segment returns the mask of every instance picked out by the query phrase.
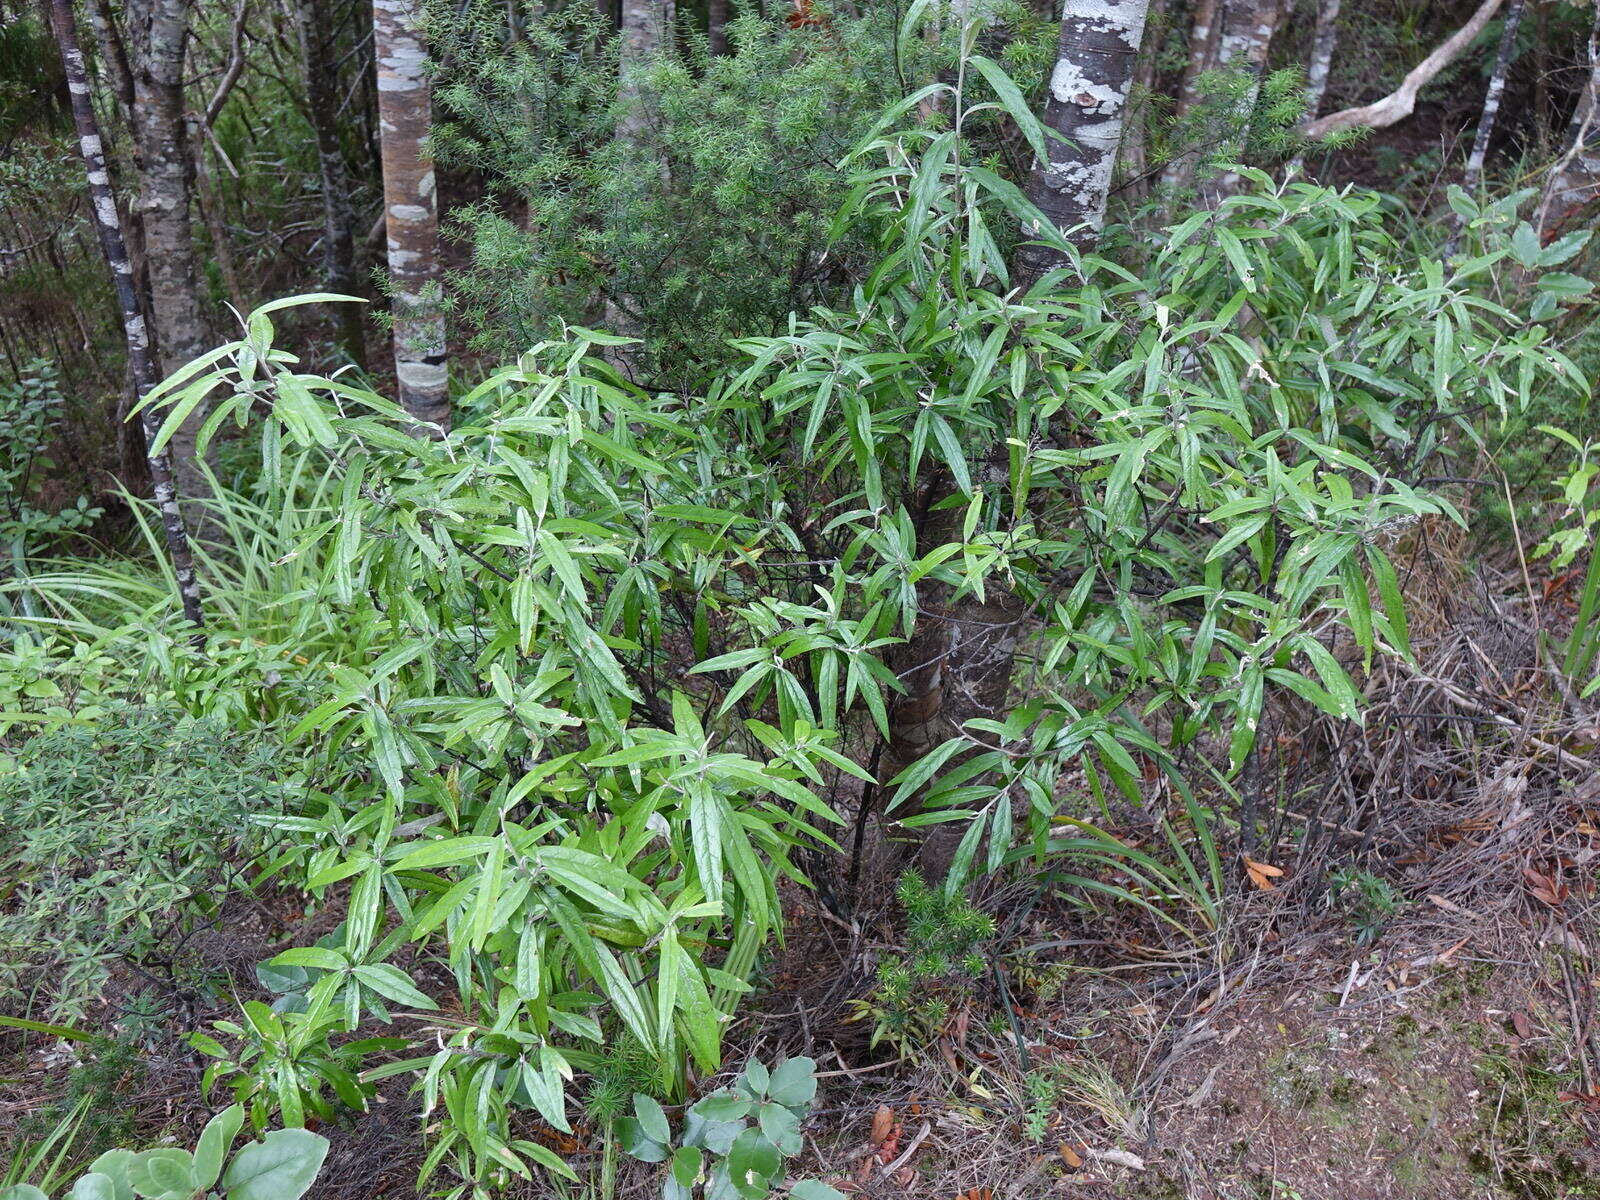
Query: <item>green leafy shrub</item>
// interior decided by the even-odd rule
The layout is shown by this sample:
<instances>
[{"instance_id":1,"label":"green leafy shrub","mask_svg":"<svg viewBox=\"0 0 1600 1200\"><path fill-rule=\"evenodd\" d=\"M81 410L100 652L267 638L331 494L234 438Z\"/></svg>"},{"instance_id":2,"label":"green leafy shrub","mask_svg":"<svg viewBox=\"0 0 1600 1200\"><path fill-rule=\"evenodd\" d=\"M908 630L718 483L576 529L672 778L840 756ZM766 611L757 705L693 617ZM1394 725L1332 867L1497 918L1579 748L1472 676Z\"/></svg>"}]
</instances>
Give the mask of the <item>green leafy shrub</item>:
<instances>
[{"instance_id":1,"label":"green leafy shrub","mask_svg":"<svg viewBox=\"0 0 1600 1200\"><path fill-rule=\"evenodd\" d=\"M791 1057L770 1070L756 1058L749 1061L731 1086L709 1094L687 1109L676 1149L668 1115L652 1097L642 1093L634 1096L634 1116L622 1119L618 1130L624 1152L646 1163L668 1163L661 1200L690 1200L699 1192L708 1200L761 1200L783 1181L783 1160L803 1150L800 1128L817 1092L814 1060ZM839 1191L814 1179L789 1182L783 1190L800 1200L843 1200Z\"/></svg>"},{"instance_id":2,"label":"green leafy shrub","mask_svg":"<svg viewBox=\"0 0 1600 1200\"><path fill-rule=\"evenodd\" d=\"M9 648L0 652L0 746L20 741L35 733L48 731L64 724L97 722L109 713L108 703L136 694L125 663L90 639L52 634L41 636L25 633L15 638Z\"/></svg>"},{"instance_id":3,"label":"green leafy shrub","mask_svg":"<svg viewBox=\"0 0 1600 1200\"><path fill-rule=\"evenodd\" d=\"M0 780L0 808L7 816L0 833L0 857L8 883L0 923L0 991L13 1003L42 992L52 1013L61 1018L80 1016L95 1003L111 966L119 960L141 961L169 937L214 914L227 892L238 885L234 872L256 842L256 820L278 805L278 759L268 746L163 706L114 705L92 725L65 725L22 742Z\"/></svg>"},{"instance_id":4,"label":"green leafy shrub","mask_svg":"<svg viewBox=\"0 0 1600 1200\"><path fill-rule=\"evenodd\" d=\"M1328 878L1330 900L1349 919L1357 946L1363 946L1375 941L1399 907L1400 898L1392 884L1367 870L1347 865L1330 872Z\"/></svg>"},{"instance_id":5,"label":"green leafy shrub","mask_svg":"<svg viewBox=\"0 0 1600 1200\"><path fill-rule=\"evenodd\" d=\"M1027 1106L1024 1114L1023 1131L1029 1142L1036 1145L1043 1141L1061 1098L1061 1088L1053 1073L1043 1070L1036 1069L1027 1073L1024 1081L1027 1094Z\"/></svg>"},{"instance_id":6,"label":"green leafy shrub","mask_svg":"<svg viewBox=\"0 0 1600 1200\"><path fill-rule=\"evenodd\" d=\"M297 1200L309 1190L320 1171L328 1149L327 1139L302 1129L269 1131L262 1140L245 1144L230 1155L230 1150L244 1122L244 1110L236 1105L216 1115L205 1127L193 1152L167 1145L136 1152L124 1149L110 1150L96 1158L67 1194L76 1200L171 1200ZM9 1180L0 1190L0 1200L51 1200L46 1191L34 1182Z\"/></svg>"},{"instance_id":7,"label":"green leafy shrub","mask_svg":"<svg viewBox=\"0 0 1600 1200\"><path fill-rule=\"evenodd\" d=\"M26 364L17 381L0 383L0 549L8 558L4 569L19 580L28 575L28 556L70 532L86 529L102 512L84 496L78 496L75 502L39 507L39 489L48 479L55 464L49 454L66 403L60 392L57 369L46 360ZM32 608L31 595L25 589L19 592L24 612Z\"/></svg>"},{"instance_id":8,"label":"green leafy shrub","mask_svg":"<svg viewBox=\"0 0 1600 1200\"><path fill-rule=\"evenodd\" d=\"M857 1001L854 1019L873 1021L871 1045L887 1042L905 1056L931 1044L943 1029L954 1005L971 999L975 984L989 967L979 947L995 934L994 920L971 905L964 897L929 888L920 875L908 871L899 881L896 894L906 915L905 953L885 958L878 966L876 987L869 998Z\"/></svg>"},{"instance_id":9,"label":"green leafy shrub","mask_svg":"<svg viewBox=\"0 0 1600 1200\"><path fill-rule=\"evenodd\" d=\"M482 348L504 357L592 319L597 296L642 344L632 355L655 386L702 389L716 370L738 361L728 340L780 331L789 313L843 298L872 265L858 231L829 228L853 181L835 167L889 105L952 63L958 39L953 21L943 40L897 38L894 11L877 6L817 5L817 23L790 25L748 10L729 25L731 53L711 57L698 41L636 67L633 99L617 98L618 41L580 4L528 23L517 41L504 40L501 4L477 0L464 20L458 4L438 18L433 52L442 62L438 100L444 115L434 136L440 160L485 173L490 198L457 216L472 247L472 265L451 279L452 302ZM1003 6L1002 56L1028 89L1039 84L1052 61L1055 27L1015 2ZM981 152L1007 160L1014 175L1027 172L1028 158L1007 143L1004 120L978 115L967 132ZM626 139L615 135L630 103L637 107Z\"/></svg>"},{"instance_id":10,"label":"green leafy shrub","mask_svg":"<svg viewBox=\"0 0 1600 1200\"><path fill-rule=\"evenodd\" d=\"M633 1039L624 1036L617 1045L607 1048L589 1064L584 1109L590 1120L603 1129L609 1129L628 1114L636 1092L654 1097L666 1094L669 1087L657 1058L649 1053Z\"/></svg>"},{"instance_id":11,"label":"green leafy shrub","mask_svg":"<svg viewBox=\"0 0 1600 1200\"><path fill-rule=\"evenodd\" d=\"M568 11L530 25L524 40L509 47L476 37L453 16L444 24L449 45L440 102L450 116L436 136L444 160L490 169L496 198L460 216L473 247L473 265L453 281L461 316L494 354L514 353L551 335L565 321L579 321L596 294L645 338L651 378L677 387L695 379L696 363L728 360L727 337L774 330L786 314L838 289L857 257L841 245L826 262L827 224L847 184L832 167L892 95L893 75L861 66L883 61L882 20L846 22L840 40L751 16L732 23L732 54L695 61L666 54L638 71L643 118L635 140L617 140L616 39L597 40L590 13ZM483 5L489 23L499 19L499 5ZM469 37L480 50L454 48Z\"/></svg>"},{"instance_id":12,"label":"green leafy shrub","mask_svg":"<svg viewBox=\"0 0 1600 1200\"><path fill-rule=\"evenodd\" d=\"M1557 477L1562 513L1559 525L1534 549L1534 557L1549 556L1554 569L1567 568L1583 551L1589 557L1579 587L1572 629L1558 649L1558 663L1572 685L1585 697L1600 689L1600 676L1593 674L1595 661L1600 652L1600 554L1594 553L1595 534L1600 527L1600 491L1594 484L1600 473L1600 462L1593 461L1600 446L1581 443L1567 431L1551 426L1539 426L1539 430L1566 445L1576 455L1569 471Z\"/></svg>"},{"instance_id":13,"label":"green leafy shrub","mask_svg":"<svg viewBox=\"0 0 1600 1200\"><path fill-rule=\"evenodd\" d=\"M24 1141L34 1137L39 1145L53 1144L53 1134L70 1125L70 1158L76 1162L110 1148L127 1144L133 1136L137 1113L122 1100L128 1095L137 1093L147 1074L144 1060L132 1037L121 1036L114 1038L96 1038L75 1046L76 1061L68 1068L66 1086L60 1098L48 1108L22 1122L18 1128ZM30 1176L31 1181L49 1191L49 1184L40 1183L39 1176ZM6 1179L0 1175L0 1182L18 1182Z\"/></svg>"},{"instance_id":14,"label":"green leafy shrub","mask_svg":"<svg viewBox=\"0 0 1600 1200\"><path fill-rule=\"evenodd\" d=\"M848 304L791 317L781 334L739 340L744 366L682 393L637 387L602 359L627 339L575 328L539 343L462 397L449 434L426 439L394 404L367 389L306 373L275 342L278 301L251 316L244 339L213 352L150 399L164 409L163 438L210 392L211 423L261 421L263 510L297 509L292 628L316 634L318 702L296 724L324 797L293 819L314 845L279 864L317 894L347 883L349 913L340 947L301 947L279 963L316 968L303 1011L272 1014L261 1040L320 1055L382 998L421 995L389 960L405 942L448 966L464 1014L444 1038L379 1071L418 1074L433 1140L424 1174L453 1171L459 1195L561 1160L514 1133L522 1108L566 1130L569 1081L624 1035L661 1063L665 1098L683 1096L688 1064L715 1071L724 1029L782 921L778 880L803 882L796 851L834 849L832 796L863 803L879 786L902 833L953 822L962 831L942 893L989 873L1047 870L1066 889L1089 887L1075 866L1123 872L1112 893L1158 910L1191 902L1214 928L1221 870L1211 827L1233 816L1194 804L1160 826L1182 852L1168 864L1089 825L1075 778L1106 808L1111 788L1141 805L1147 768L1183 784L1183 766L1226 778L1246 762L1268 694L1280 688L1341 719L1359 719L1359 689L1329 643L1342 630L1362 656L1407 652L1405 613L1386 547L1418 517L1453 511L1414 483L1416 469L1490 410L1519 408L1534 385L1584 386L1541 328L1485 296L1504 247L1452 266L1400 252L1376 196L1241 173L1249 190L1182 221L1140 271L1071 250L1005 178L971 154L965 131L1004 111L1031 145L1044 135L992 57L970 55L969 70L904 97L846 162L852 186L834 227L874 257ZM945 631L951 611L992 602L1005 608L1015 692L885 781L877 777L901 684L895 648ZM1061 247L1070 264L1027 290L1012 287L1006 251L1020 226ZM294 1116L264 1055L252 1094ZM946 128L894 128L922 102L949 116ZM300 653L290 641L263 640L262 660Z\"/></svg>"}]
</instances>

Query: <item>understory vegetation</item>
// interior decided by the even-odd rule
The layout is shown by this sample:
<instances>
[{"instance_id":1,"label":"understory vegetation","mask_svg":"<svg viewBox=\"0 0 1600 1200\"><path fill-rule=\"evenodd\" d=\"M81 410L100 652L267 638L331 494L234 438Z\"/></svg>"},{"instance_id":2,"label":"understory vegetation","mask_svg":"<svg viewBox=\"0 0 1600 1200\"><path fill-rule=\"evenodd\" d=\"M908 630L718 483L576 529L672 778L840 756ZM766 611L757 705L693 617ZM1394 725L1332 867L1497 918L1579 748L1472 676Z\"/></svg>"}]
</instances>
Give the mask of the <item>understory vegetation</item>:
<instances>
[{"instance_id":1,"label":"understory vegetation","mask_svg":"<svg viewBox=\"0 0 1600 1200\"><path fill-rule=\"evenodd\" d=\"M210 166L209 236L296 205L288 183L227 207L269 164L255 104L294 108L297 171L323 180L381 143L391 274L374 284L212 254L216 292L260 298L202 353L142 385L134 347L97 394L85 365L15 355L0 400L0 1112L0 1200L294 1200L311 1195L829 1198L950 1193L963 1200L1043 1195L1076 1174L1128 1196L1314 1196L1340 1156L1284 1120L1365 1137L1364 1120L1402 1122L1378 1182L1340 1195L1592 1196L1600 1106L1593 862L1600 853L1600 564L1592 221L1553 218L1546 172L1575 171L1549 112L1585 103L1575 74L1481 176L1380 179L1387 130L1310 138L1318 107L1286 18L1270 60L1191 60L1185 5L1140 5L1104 178L1058 158L1104 134L1062 131L1067 78L1074 4L740 4L727 22L680 3L680 44L637 49L628 7L470 3L412 14L433 58L426 168L448 200L435 275L414 295L396 214L394 120L323 130L275 78L251 101L186 120ZM446 422L419 418L414 330L437 318L449 329ZM1536 55L1580 61L1586 11L1541 11ZM1100 178L1098 211L1059 223L1063 178ZM77 144L7 87L0 122ZM396 359L350 351L374 297ZM1487 77L1519 27L1505 14L1476 34ZM1218 1167L1160 1140L1191 1111ZM1267 1170L1241 1130L1246 1117L1287 1147ZM62 16L4 36L52 54ZM5 159L7 204L38 183L26 159ZM134 257L159 297L163 250L153 233ZM1395 17L1383 27L1406 51L1427 39ZM184 605L191 552L202 620ZM1241 1054L1274 1076L1245 1083Z\"/></svg>"}]
</instances>

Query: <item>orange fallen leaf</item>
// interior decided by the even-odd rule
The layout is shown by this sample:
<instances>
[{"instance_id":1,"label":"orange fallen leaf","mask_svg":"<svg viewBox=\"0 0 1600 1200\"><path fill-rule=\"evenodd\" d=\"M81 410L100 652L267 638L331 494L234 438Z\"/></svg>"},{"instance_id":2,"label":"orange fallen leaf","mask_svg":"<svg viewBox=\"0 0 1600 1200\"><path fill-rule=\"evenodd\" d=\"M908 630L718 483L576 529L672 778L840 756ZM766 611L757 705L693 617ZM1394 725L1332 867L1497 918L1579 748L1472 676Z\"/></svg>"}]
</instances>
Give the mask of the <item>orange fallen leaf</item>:
<instances>
[{"instance_id":1,"label":"orange fallen leaf","mask_svg":"<svg viewBox=\"0 0 1600 1200\"><path fill-rule=\"evenodd\" d=\"M879 1163L886 1164L898 1156L903 1126L901 1122L896 1120L874 1154Z\"/></svg>"},{"instance_id":2,"label":"orange fallen leaf","mask_svg":"<svg viewBox=\"0 0 1600 1200\"><path fill-rule=\"evenodd\" d=\"M1270 881L1274 878L1282 877L1284 873L1283 869L1275 866L1246 858L1244 860L1250 880L1260 890L1274 890L1276 885Z\"/></svg>"},{"instance_id":3,"label":"orange fallen leaf","mask_svg":"<svg viewBox=\"0 0 1600 1200\"><path fill-rule=\"evenodd\" d=\"M1083 1165L1083 1157L1073 1148L1064 1142L1059 1145L1060 1155L1068 1167L1075 1170Z\"/></svg>"},{"instance_id":4,"label":"orange fallen leaf","mask_svg":"<svg viewBox=\"0 0 1600 1200\"><path fill-rule=\"evenodd\" d=\"M870 1139L875 1146L880 1146L889 1136L893 1128L894 1122L893 1110L887 1105L881 1105L876 1110L872 1119Z\"/></svg>"}]
</instances>

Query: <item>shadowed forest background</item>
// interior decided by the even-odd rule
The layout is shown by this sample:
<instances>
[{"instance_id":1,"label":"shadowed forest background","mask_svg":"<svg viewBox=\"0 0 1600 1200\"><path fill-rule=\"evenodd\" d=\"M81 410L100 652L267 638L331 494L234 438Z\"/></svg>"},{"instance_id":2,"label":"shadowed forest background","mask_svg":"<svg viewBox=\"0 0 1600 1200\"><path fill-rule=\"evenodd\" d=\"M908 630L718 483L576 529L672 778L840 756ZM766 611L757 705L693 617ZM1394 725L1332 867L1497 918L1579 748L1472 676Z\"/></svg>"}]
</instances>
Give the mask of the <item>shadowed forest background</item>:
<instances>
[{"instance_id":1,"label":"shadowed forest background","mask_svg":"<svg viewBox=\"0 0 1600 1200\"><path fill-rule=\"evenodd\" d=\"M0 1200L294 1200L311 1197L1026 1200L1047 1196L1261 1200L1600 1197L1600 589L1595 222L1600 213L1600 0L0 0Z\"/></svg>"}]
</instances>

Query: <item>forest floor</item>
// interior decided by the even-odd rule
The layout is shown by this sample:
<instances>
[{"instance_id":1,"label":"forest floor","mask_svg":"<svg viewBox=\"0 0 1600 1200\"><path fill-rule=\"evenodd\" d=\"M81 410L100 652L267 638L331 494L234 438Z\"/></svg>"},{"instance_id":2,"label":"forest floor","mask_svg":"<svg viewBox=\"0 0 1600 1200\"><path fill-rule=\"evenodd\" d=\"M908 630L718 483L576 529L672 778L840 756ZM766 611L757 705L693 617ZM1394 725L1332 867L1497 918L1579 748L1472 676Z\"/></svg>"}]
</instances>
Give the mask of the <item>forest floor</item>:
<instances>
[{"instance_id":1,"label":"forest floor","mask_svg":"<svg viewBox=\"0 0 1600 1200\"><path fill-rule=\"evenodd\" d=\"M1594 1090L1600 1035L1586 1014L1595 987L1587 942L1557 921L1488 924L1436 909L1399 920L1374 943L1360 946L1338 927L1275 939L1270 919L1253 921L1264 934L1226 969L1076 972L1052 1003L1018 1016L1030 1059L1025 1069L1013 1039L970 1024L964 1038L943 1037L931 1064L900 1078L853 1070L826 1098L834 1117L812 1133L819 1148L811 1166L836 1185L861 1196L983 1200L1089 1196L1129 1200L1564 1200L1600 1196L1600 1097Z\"/></svg>"},{"instance_id":2,"label":"forest floor","mask_svg":"<svg viewBox=\"0 0 1600 1200\"><path fill-rule=\"evenodd\" d=\"M1418 569L1410 575L1417 662L1373 669L1365 728L1308 724L1278 713L1273 734L1286 759L1306 763L1306 779L1283 778L1259 856L1278 868L1227 853L1221 927L1177 933L1126 905L1091 907L1020 884L976 899L1001 925L984 950L989 973L947 988L948 1018L911 1039L872 1041L876 969L907 952L888 865L874 864L851 917L822 906L816 893L789 892L789 939L724 1037L730 1072L748 1057L812 1056L821 1083L790 1178L820 1178L863 1200L1580 1200L1600 1200L1600 790L1593 710L1563 702L1543 685L1535 625L1516 606L1522 578ZM338 898L309 914L297 893L269 889L233 900L219 918L136 970L120 970L99 1024L117 1039L75 1044L0 1028L0 1148L32 1135L86 1098L92 1137L104 1144L192 1137L226 1094L200 1095L204 1063L185 1036L236 1014L239 999L268 999L254 966L290 945L308 945L341 920ZM410 1200L424 1150L417 1099L399 1076L386 1080L372 1110L321 1128L333 1144L316 1200ZM530 1122L521 1132L558 1150L586 1182L577 1188L539 1177L515 1195L573 1200L655 1200L659 1169L621 1159L614 1199L599 1190L602 1138L578 1120L569 1136ZM1153 838L1149 811L1110 812L1130 846ZM445 998L454 988L436 964L407 962L426 992ZM1326 836L1314 839L1302 810L1315 807ZM1561 595L1544 588L1546 619Z\"/></svg>"},{"instance_id":3,"label":"forest floor","mask_svg":"<svg viewBox=\"0 0 1600 1200\"><path fill-rule=\"evenodd\" d=\"M794 916L794 933L757 1003L728 1034L735 1057L811 1053L822 1081L796 1177L819 1176L852 1195L894 1200L1025 1200L1050 1196L1140 1200L1563 1200L1600 1196L1600 1025L1596 1024L1595 930L1584 915L1540 899L1542 882L1526 880L1490 914L1439 897L1406 905L1371 942L1336 912L1308 922L1287 889L1245 896L1225 936L1184 962L1138 962L1137 946L1075 937L1083 917L1044 909L1030 915L1019 935L1046 950L1009 954L1005 997L985 981L937 1036L901 1062L888 1046L868 1047L868 1023L850 1020L888 943L817 908ZM140 1135L198 1129L206 1109L197 1099L202 1061L183 1046L180 1033L232 1012L230 988L211 988L209 999L141 1022L135 1009L121 1024L141 1047L142 1065L108 1063L80 1047L7 1032L0 1040L0 1145L20 1114L44 1110L73 1066L103 1073L101 1100L129 1112ZM368 1116L324 1130L334 1147L315 1195L323 1200L415 1196L418 1111L402 1080L391 1080ZM252 966L284 943L304 944L326 930L333 912L303 917L287 893L244 910L191 944L191 963L246 998L257 993ZM598 1140L580 1122L572 1137L530 1128L583 1170L598 1168ZM654 1170L623 1160L617 1196L637 1200L656 1195ZM552 1191L541 1181L520 1194L598 1197L598 1192Z\"/></svg>"}]
</instances>

